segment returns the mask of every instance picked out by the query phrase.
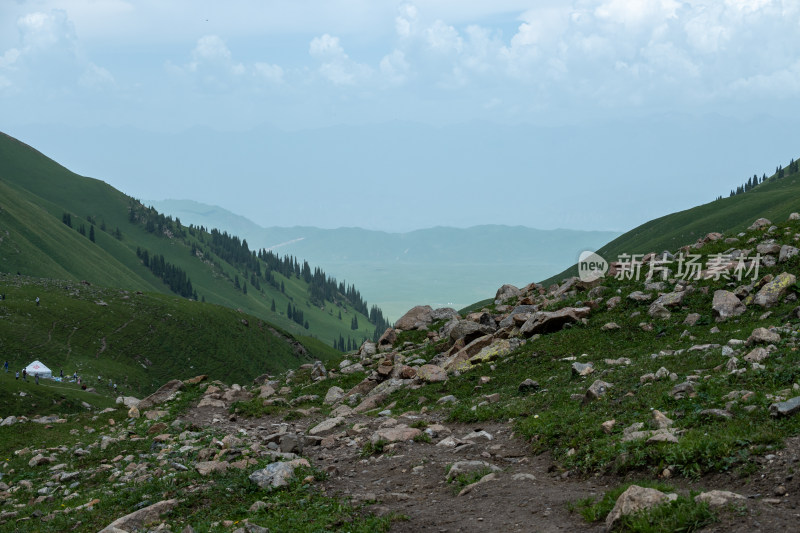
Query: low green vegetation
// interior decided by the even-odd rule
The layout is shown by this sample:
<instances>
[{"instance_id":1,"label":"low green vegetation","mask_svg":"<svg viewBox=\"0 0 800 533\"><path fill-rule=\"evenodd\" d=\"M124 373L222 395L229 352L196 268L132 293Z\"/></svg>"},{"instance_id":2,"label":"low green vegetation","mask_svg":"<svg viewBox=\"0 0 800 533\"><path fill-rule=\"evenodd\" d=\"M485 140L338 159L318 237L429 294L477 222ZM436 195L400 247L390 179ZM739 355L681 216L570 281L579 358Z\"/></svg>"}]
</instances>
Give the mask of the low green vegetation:
<instances>
[{"instance_id":1,"label":"low green vegetation","mask_svg":"<svg viewBox=\"0 0 800 533\"><path fill-rule=\"evenodd\" d=\"M12 371L20 370L34 360L41 360L57 377L62 371L65 377L77 374L89 387L106 388L109 380L118 385L118 393L142 397L170 379L192 377L202 372L229 382L247 383L260 374L285 370L319 357L326 361L332 351L313 352L301 347L290 335L254 317L224 307L161 294L102 288L81 283L30 278L0 273L0 293L5 297L0 302L0 348Z\"/></svg>"},{"instance_id":2,"label":"low green vegetation","mask_svg":"<svg viewBox=\"0 0 800 533\"><path fill-rule=\"evenodd\" d=\"M614 531L645 533L691 532L699 530L717 521L715 514L710 510L708 504L694 501L694 494L686 495L678 494L677 500L660 505L653 508L622 517L614 527ZM627 483L605 493L601 499L588 498L569 505L570 511L579 513L588 522L603 522L614 507L618 497L634 483ZM676 492L674 488L663 483L643 482L637 482L636 485L653 488L665 493L672 493Z\"/></svg>"},{"instance_id":3,"label":"low green vegetation","mask_svg":"<svg viewBox=\"0 0 800 533\"><path fill-rule=\"evenodd\" d=\"M325 474L313 468L298 468L287 488L263 490L248 478L250 473L269 464L269 459L255 457L248 469L230 468L224 472L202 476L194 467L174 468L197 460L197 451L172 451L166 455L161 451L165 444L152 438L153 420L128 418L125 408L104 412L99 409L108 402L107 397L90 410L61 415L61 419L47 424L21 421L0 429L0 452L2 481L13 488L14 499L27 492L36 500L33 518L21 519L25 505L4 508L5 526L21 532L99 531L119 517L162 500L177 499L176 507L164 515L166 525L176 532L190 524L198 532L227 531L245 520L271 530L308 532L342 530L361 532L387 531L392 517L376 517L345 501L324 495L314 483L325 479ZM158 408L166 412L157 421L184 441L210 447L224 435L212 429L189 426L180 419L188 407L196 402L206 384L185 386L176 398ZM65 492L50 494L46 489L54 471L45 464L31 467L28 463L39 455L56 455L60 465L56 473L63 472L74 480ZM137 481L119 483L120 478L134 477Z\"/></svg>"}]
</instances>

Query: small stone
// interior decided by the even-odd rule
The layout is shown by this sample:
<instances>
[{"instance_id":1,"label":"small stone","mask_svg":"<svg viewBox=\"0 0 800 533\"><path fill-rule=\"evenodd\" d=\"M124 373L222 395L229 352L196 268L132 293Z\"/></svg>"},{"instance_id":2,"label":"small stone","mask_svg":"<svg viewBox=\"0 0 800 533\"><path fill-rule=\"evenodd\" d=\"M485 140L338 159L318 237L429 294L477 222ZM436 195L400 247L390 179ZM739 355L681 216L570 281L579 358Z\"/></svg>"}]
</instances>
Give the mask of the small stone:
<instances>
[{"instance_id":1,"label":"small stone","mask_svg":"<svg viewBox=\"0 0 800 533\"><path fill-rule=\"evenodd\" d=\"M572 374L579 376L584 377L594 372L594 368L593 363L584 363L576 362L572 364Z\"/></svg>"},{"instance_id":2,"label":"small stone","mask_svg":"<svg viewBox=\"0 0 800 533\"><path fill-rule=\"evenodd\" d=\"M523 381L518 387L518 391L521 393L529 393L537 391L540 388L539 383L529 378Z\"/></svg>"},{"instance_id":3,"label":"small stone","mask_svg":"<svg viewBox=\"0 0 800 533\"><path fill-rule=\"evenodd\" d=\"M607 434L611 434L616 424L616 420L611 419L613 420L604 421L601 425L603 432Z\"/></svg>"}]
</instances>

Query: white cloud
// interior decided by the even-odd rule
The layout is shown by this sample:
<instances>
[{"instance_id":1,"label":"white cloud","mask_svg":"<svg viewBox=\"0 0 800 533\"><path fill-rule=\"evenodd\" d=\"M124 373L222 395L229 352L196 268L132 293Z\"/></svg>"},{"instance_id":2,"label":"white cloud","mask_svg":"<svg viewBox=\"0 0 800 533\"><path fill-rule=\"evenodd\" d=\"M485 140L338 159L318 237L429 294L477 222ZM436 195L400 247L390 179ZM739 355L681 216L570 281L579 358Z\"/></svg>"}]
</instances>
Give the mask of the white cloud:
<instances>
[{"instance_id":1,"label":"white cloud","mask_svg":"<svg viewBox=\"0 0 800 533\"><path fill-rule=\"evenodd\" d=\"M26 14L18 19L17 24L21 36L23 48L30 51L39 51L51 49L56 46L74 49L77 38L73 24L69 20L65 11L61 10L53 10L49 12L37 12Z\"/></svg>"},{"instance_id":2,"label":"white cloud","mask_svg":"<svg viewBox=\"0 0 800 533\"><path fill-rule=\"evenodd\" d=\"M195 60L199 62L228 63L231 61L231 53L224 41L218 35L206 35L199 39L193 53Z\"/></svg>"},{"instance_id":3,"label":"white cloud","mask_svg":"<svg viewBox=\"0 0 800 533\"><path fill-rule=\"evenodd\" d=\"M257 62L254 66L254 70L259 77L271 83L282 83L283 81L284 71L280 66L261 62Z\"/></svg>"},{"instance_id":4,"label":"white cloud","mask_svg":"<svg viewBox=\"0 0 800 533\"><path fill-rule=\"evenodd\" d=\"M418 16L418 10L413 4L403 4L398 9L399 14L395 17L395 31L399 37L404 38L411 36L414 31Z\"/></svg>"},{"instance_id":5,"label":"white cloud","mask_svg":"<svg viewBox=\"0 0 800 533\"><path fill-rule=\"evenodd\" d=\"M167 62L167 71L191 81L213 91L224 91L247 87L247 83L278 85L284 83L285 72L281 66L263 61L257 61L251 64L236 61L233 53L223 38L213 34L200 37L191 52L191 60L183 66L177 66Z\"/></svg>"},{"instance_id":6,"label":"white cloud","mask_svg":"<svg viewBox=\"0 0 800 533\"><path fill-rule=\"evenodd\" d=\"M599 5L595 10L595 15L600 19L620 24L630 29L636 29L646 26L657 26L665 20L676 18L676 13L681 4L673 0L609 0Z\"/></svg>"},{"instance_id":7,"label":"white cloud","mask_svg":"<svg viewBox=\"0 0 800 533\"><path fill-rule=\"evenodd\" d=\"M687 37L687 41L689 45L699 52L704 54L715 53L723 49L730 38L732 29L731 25L723 23L720 19L721 10L719 5L713 5L700 10L696 15L688 19L684 27Z\"/></svg>"},{"instance_id":8,"label":"white cloud","mask_svg":"<svg viewBox=\"0 0 800 533\"><path fill-rule=\"evenodd\" d=\"M440 20L437 20L434 24L425 30L426 41L429 48L437 53L448 54L453 52L457 53L462 51L463 47L463 41L457 30L452 26L448 25Z\"/></svg>"},{"instance_id":9,"label":"white cloud","mask_svg":"<svg viewBox=\"0 0 800 533\"><path fill-rule=\"evenodd\" d=\"M66 11L57 8L46 12L42 11L26 13L17 18L16 25L19 35L19 45L4 51L0 57L0 74L4 73L4 87L16 86L19 90L32 95L52 92L55 86L62 93L78 90L78 87L96 89L108 88L114 85L114 76L106 69L94 63L88 58L79 44L76 30Z\"/></svg>"},{"instance_id":10,"label":"white cloud","mask_svg":"<svg viewBox=\"0 0 800 533\"><path fill-rule=\"evenodd\" d=\"M335 85L352 85L369 77L372 70L366 65L351 60L344 50L338 37L327 34L313 38L309 45L309 54L322 62L318 69L319 73L326 79Z\"/></svg>"},{"instance_id":11,"label":"white cloud","mask_svg":"<svg viewBox=\"0 0 800 533\"><path fill-rule=\"evenodd\" d=\"M405 57L405 54L399 50L394 50L392 53L385 56L381 59L379 66L381 74L390 82L398 84L406 81L410 70L410 66Z\"/></svg>"},{"instance_id":12,"label":"white cloud","mask_svg":"<svg viewBox=\"0 0 800 533\"><path fill-rule=\"evenodd\" d=\"M313 38L309 46L309 52L311 56L318 58L345 58L347 57L340 43L339 38L330 35L326 33L322 36Z\"/></svg>"}]
</instances>

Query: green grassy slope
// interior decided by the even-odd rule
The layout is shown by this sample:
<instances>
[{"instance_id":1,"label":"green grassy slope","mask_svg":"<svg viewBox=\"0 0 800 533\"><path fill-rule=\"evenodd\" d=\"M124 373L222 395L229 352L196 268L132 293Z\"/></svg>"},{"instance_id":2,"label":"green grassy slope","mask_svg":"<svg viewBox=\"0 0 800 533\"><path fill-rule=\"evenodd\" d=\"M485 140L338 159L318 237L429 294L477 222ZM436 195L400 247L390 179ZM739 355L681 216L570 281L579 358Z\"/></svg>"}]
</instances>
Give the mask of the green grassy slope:
<instances>
[{"instance_id":1,"label":"green grassy slope","mask_svg":"<svg viewBox=\"0 0 800 533\"><path fill-rule=\"evenodd\" d=\"M667 215L645 223L613 240L599 249L597 253L608 261L615 261L620 254L659 252L666 250L674 251L682 246L693 242L711 232L742 232L758 218L763 217L773 220L785 220L790 213L800 211L800 173L794 173L780 179L774 176L746 193L718 200L683 211ZM542 282L546 285L558 282L566 277L576 275L578 270L574 266Z\"/></svg>"},{"instance_id":2,"label":"green grassy slope","mask_svg":"<svg viewBox=\"0 0 800 533\"><path fill-rule=\"evenodd\" d=\"M101 181L76 175L32 148L4 134L0 135L0 271L54 279L87 280L94 284L136 290L170 293L169 288L145 266L136 253L139 249L164 256L166 262L185 271L200 299L257 315L296 336L315 337L329 346L341 336L357 342L373 336L375 327L364 314L358 313L344 301L313 305L309 298L308 284L294 275L285 276L275 272L275 279L285 285L284 293L264 282L260 292L252 288L246 293L234 284L236 277L249 281L248 272L209 252L210 235L203 231L189 231L176 220L168 219L154 231L146 225L144 206ZM289 303L302 311L310 326L306 329L286 316ZM359 328L354 331L350 329L353 312L357 315ZM203 259L191 253L193 245L205 252ZM65 213L70 213L72 228L61 222ZM92 243L87 236L94 225L96 242ZM131 207L141 210L139 217L131 217ZM146 215L157 218L159 214L153 211ZM77 231L83 225L85 236ZM276 312L270 310L274 299ZM337 318L341 309L343 318Z\"/></svg>"},{"instance_id":3,"label":"green grassy slope","mask_svg":"<svg viewBox=\"0 0 800 533\"><path fill-rule=\"evenodd\" d=\"M41 360L57 375L63 369L65 376L77 372L92 385L97 385L97 375L104 376L101 386L106 387L109 378L118 384L122 393L140 396L150 392L170 379L183 379L203 373L224 381L244 383L263 373L274 373L329 354L327 346L312 346L309 353L295 349L292 338L286 333L252 316L221 306L196 302L175 296L95 287L78 282L48 280L1 274L0 291L6 298L0 302L0 351L12 370L20 370L35 359ZM35 304L36 297L40 297L40 305Z\"/></svg>"}]
</instances>

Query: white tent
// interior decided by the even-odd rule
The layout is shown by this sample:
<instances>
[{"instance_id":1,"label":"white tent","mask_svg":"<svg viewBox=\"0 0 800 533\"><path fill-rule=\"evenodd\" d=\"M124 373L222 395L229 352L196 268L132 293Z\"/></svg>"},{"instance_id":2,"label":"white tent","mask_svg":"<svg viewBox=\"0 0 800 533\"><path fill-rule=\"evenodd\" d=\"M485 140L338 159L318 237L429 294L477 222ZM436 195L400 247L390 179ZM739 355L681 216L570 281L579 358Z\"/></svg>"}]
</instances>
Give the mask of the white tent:
<instances>
[{"instance_id":1,"label":"white tent","mask_svg":"<svg viewBox=\"0 0 800 533\"><path fill-rule=\"evenodd\" d=\"M51 370L42 363L37 360L28 365L25 370L29 377L34 377L37 373L40 378L45 378L52 379L52 374Z\"/></svg>"}]
</instances>

